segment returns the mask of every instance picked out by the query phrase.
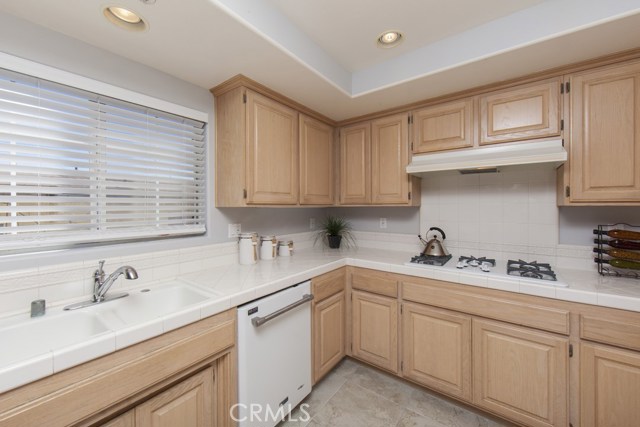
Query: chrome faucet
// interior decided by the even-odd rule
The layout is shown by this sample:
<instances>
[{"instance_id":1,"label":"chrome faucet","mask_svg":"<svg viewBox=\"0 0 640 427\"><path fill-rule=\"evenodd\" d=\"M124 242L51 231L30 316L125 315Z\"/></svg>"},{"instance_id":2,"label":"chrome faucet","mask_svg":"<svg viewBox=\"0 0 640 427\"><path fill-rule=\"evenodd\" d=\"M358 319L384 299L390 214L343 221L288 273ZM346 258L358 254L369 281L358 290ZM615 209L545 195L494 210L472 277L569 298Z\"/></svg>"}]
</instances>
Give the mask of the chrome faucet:
<instances>
[{"instance_id":1,"label":"chrome faucet","mask_svg":"<svg viewBox=\"0 0 640 427\"><path fill-rule=\"evenodd\" d=\"M134 280L138 278L137 270L130 266L121 266L105 279L105 274L103 267L106 260L100 260L98 269L94 273L94 281L93 302L99 302L103 301L108 290L119 276L124 274L127 280Z\"/></svg>"},{"instance_id":2,"label":"chrome faucet","mask_svg":"<svg viewBox=\"0 0 640 427\"><path fill-rule=\"evenodd\" d=\"M91 300L73 304L64 307L64 310L73 310L124 297L128 296L128 293L112 294L106 295L108 291L118 277L124 275L127 280L134 280L138 278L138 273L132 266L121 266L108 276L105 279L105 273L103 269L105 261L101 260L99 263L98 269L93 274L94 283L92 299Z\"/></svg>"}]
</instances>

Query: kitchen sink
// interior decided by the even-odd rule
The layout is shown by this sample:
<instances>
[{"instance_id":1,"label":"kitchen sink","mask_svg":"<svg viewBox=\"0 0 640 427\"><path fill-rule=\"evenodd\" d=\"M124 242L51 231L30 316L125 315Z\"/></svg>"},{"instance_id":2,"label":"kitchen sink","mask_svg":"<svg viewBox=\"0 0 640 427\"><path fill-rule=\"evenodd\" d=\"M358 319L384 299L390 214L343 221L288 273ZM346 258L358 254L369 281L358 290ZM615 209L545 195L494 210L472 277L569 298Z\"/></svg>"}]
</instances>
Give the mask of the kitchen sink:
<instances>
[{"instance_id":1,"label":"kitchen sink","mask_svg":"<svg viewBox=\"0 0 640 427\"><path fill-rule=\"evenodd\" d=\"M94 314L86 312L64 312L31 319L23 319L18 323L3 326L0 330L0 341L3 349L10 349L10 351L0 351L0 366L5 366L58 349L71 345L83 342L97 335L110 331L107 325Z\"/></svg>"},{"instance_id":2,"label":"kitchen sink","mask_svg":"<svg viewBox=\"0 0 640 427\"><path fill-rule=\"evenodd\" d=\"M168 314L182 310L211 298L211 296L199 290L184 284L177 284L156 288L130 291L130 296L93 307L90 310L111 327L115 329L149 321Z\"/></svg>"}]
</instances>

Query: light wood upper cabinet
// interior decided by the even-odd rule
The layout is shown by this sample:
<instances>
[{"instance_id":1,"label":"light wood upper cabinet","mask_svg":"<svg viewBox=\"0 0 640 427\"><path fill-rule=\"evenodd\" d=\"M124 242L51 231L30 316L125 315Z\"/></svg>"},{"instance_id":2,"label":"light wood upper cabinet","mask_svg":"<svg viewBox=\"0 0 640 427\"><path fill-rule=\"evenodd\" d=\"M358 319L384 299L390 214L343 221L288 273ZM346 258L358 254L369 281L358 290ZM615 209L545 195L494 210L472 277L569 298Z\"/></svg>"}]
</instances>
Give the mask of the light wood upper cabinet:
<instances>
[{"instance_id":1,"label":"light wood upper cabinet","mask_svg":"<svg viewBox=\"0 0 640 427\"><path fill-rule=\"evenodd\" d=\"M371 201L371 149L370 136L371 128L369 122L342 128L340 134L340 204L369 204Z\"/></svg>"},{"instance_id":2,"label":"light wood upper cabinet","mask_svg":"<svg viewBox=\"0 0 640 427\"><path fill-rule=\"evenodd\" d=\"M474 146L473 131L473 98L466 99L430 106L413 113L413 154L470 147Z\"/></svg>"},{"instance_id":3,"label":"light wood upper cabinet","mask_svg":"<svg viewBox=\"0 0 640 427\"><path fill-rule=\"evenodd\" d=\"M405 172L409 161L408 138L408 114L404 113L375 120L371 124L371 178L372 204L396 204L409 202L409 192L410 176Z\"/></svg>"},{"instance_id":4,"label":"light wood upper cabinet","mask_svg":"<svg viewBox=\"0 0 640 427\"><path fill-rule=\"evenodd\" d=\"M297 204L298 198L298 112L266 97L251 91L247 91L247 203L266 204Z\"/></svg>"},{"instance_id":5,"label":"light wood upper cabinet","mask_svg":"<svg viewBox=\"0 0 640 427\"><path fill-rule=\"evenodd\" d=\"M213 409L214 395L214 373L213 368L209 368L192 376L162 393L135 407L136 427L214 427Z\"/></svg>"},{"instance_id":6,"label":"light wood upper cabinet","mask_svg":"<svg viewBox=\"0 0 640 427\"><path fill-rule=\"evenodd\" d=\"M330 120L325 121L303 106L292 107L292 102L274 96L270 97L244 86L215 90L216 114L216 207L230 207L296 205L331 205L335 203L336 172L334 168L335 159L334 144L334 128L328 124Z\"/></svg>"},{"instance_id":7,"label":"light wood upper cabinet","mask_svg":"<svg viewBox=\"0 0 640 427\"><path fill-rule=\"evenodd\" d=\"M569 194L569 202L597 204L597 202L627 204L640 204L640 61L581 73L570 76L571 128L569 174L569 188L564 190Z\"/></svg>"},{"instance_id":8,"label":"light wood upper cabinet","mask_svg":"<svg viewBox=\"0 0 640 427\"><path fill-rule=\"evenodd\" d=\"M403 376L434 389L468 401L471 401L471 316L421 305L404 303L402 313Z\"/></svg>"},{"instance_id":9,"label":"light wood upper cabinet","mask_svg":"<svg viewBox=\"0 0 640 427\"><path fill-rule=\"evenodd\" d=\"M560 135L560 78L555 78L546 81L489 93L479 98L480 120L480 145L484 145L514 141L556 136Z\"/></svg>"},{"instance_id":10,"label":"light wood upper cabinet","mask_svg":"<svg viewBox=\"0 0 640 427\"><path fill-rule=\"evenodd\" d=\"M583 343L581 347L580 389L581 427L624 427L637 425L640 418L640 353L613 348L607 346Z\"/></svg>"},{"instance_id":11,"label":"light wood upper cabinet","mask_svg":"<svg viewBox=\"0 0 640 427\"><path fill-rule=\"evenodd\" d=\"M358 291L352 291L352 302L351 306L352 318L352 355L358 358L395 373L398 372L398 304L397 299Z\"/></svg>"},{"instance_id":12,"label":"light wood upper cabinet","mask_svg":"<svg viewBox=\"0 0 640 427\"><path fill-rule=\"evenodd\" d=\"M334 172L334 138L332 127L308 116L300 114L299 130L300 134L300 204L313 205L330 205L334 203L334 186L335 181Z\"/></svg>"},{"instance_id":13,"label":"light wood upper cabinet","mask_svg":"<svg viewBox=\"0 0 640 427\"><path fill-rule=\"evenodd\" d=\"M420 179L406 174L406 167L409 161L408 122L408 114L404 113L340 128L340 190L339 205L389 205L420 206Z\"/></svg>"},{"instance_id":14,"label":"light wood upper cabinet","mask_svg":"<svg viewBox=\"0 0 640 427\"><path fill-rule=\"evenodd\" d=\"M474 404L525 425L535 427L568 426L568 339L550 334L503 323L473 319L473 398Z\"/></svg>"}]
</instances>

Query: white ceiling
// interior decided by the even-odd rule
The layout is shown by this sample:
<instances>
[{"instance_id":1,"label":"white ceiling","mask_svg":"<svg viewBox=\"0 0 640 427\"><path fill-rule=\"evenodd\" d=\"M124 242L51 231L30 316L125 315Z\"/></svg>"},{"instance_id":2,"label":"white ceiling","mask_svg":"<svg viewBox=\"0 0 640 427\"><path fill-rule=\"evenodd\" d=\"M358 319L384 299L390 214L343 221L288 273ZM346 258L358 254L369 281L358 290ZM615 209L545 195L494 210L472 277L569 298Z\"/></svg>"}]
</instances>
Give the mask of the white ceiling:
<instances>
[{"instance_id":1,"label":"white ceiling","mask_svg":"<svg viewBox=\"0 0 640 427\"><path fill-rule=\"evenodd\" d=\"M134 60L208 89L239 73L244 74L336 120L340 120L581 60L640 46L640 0L392 0L157 0L149 6L138 0L67 0L61 2L34 0L1 0L0 10ZM138 11L150 24L149 30L142 33L127 32L109 23L102 15L103 6L114 3ZM405 41L395 49L378 49L375 44L376 37L386 29L397 29L405 34Z\"/></svg>"}]
</instances>

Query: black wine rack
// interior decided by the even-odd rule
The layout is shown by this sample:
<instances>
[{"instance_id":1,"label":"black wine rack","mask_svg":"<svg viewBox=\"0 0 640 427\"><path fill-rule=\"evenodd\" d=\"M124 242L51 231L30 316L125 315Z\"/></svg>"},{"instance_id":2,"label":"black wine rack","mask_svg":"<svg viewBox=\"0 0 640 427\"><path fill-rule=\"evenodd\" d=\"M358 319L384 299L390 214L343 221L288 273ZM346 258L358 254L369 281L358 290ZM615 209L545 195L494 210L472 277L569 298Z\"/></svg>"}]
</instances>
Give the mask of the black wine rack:
<instances>
[{"instance_id":1,"label":"black wine rack","mask_svg":"<svg viewBox=\"0 0 640 427\"><path fill-rule=\"evenodd\" d=\"M595 261L598 266L598 271L600 275L607 276L623 277L636 279L640 279L640 270L621 268L616 267L603 262L613 259L602 251L614 249L608 246L607 242L614 239L606 235L605 233L614 229L640 232L640 226L633 225L626 223L617 223L615 224L601 224L597 226L598 235L595 237L594 242L597 248ZM636 253L640 256L640 250L632 249L623 249L626 251ZM640 240L633 240L633 242L640 242Z\"/></svg>"}]
</instances>

